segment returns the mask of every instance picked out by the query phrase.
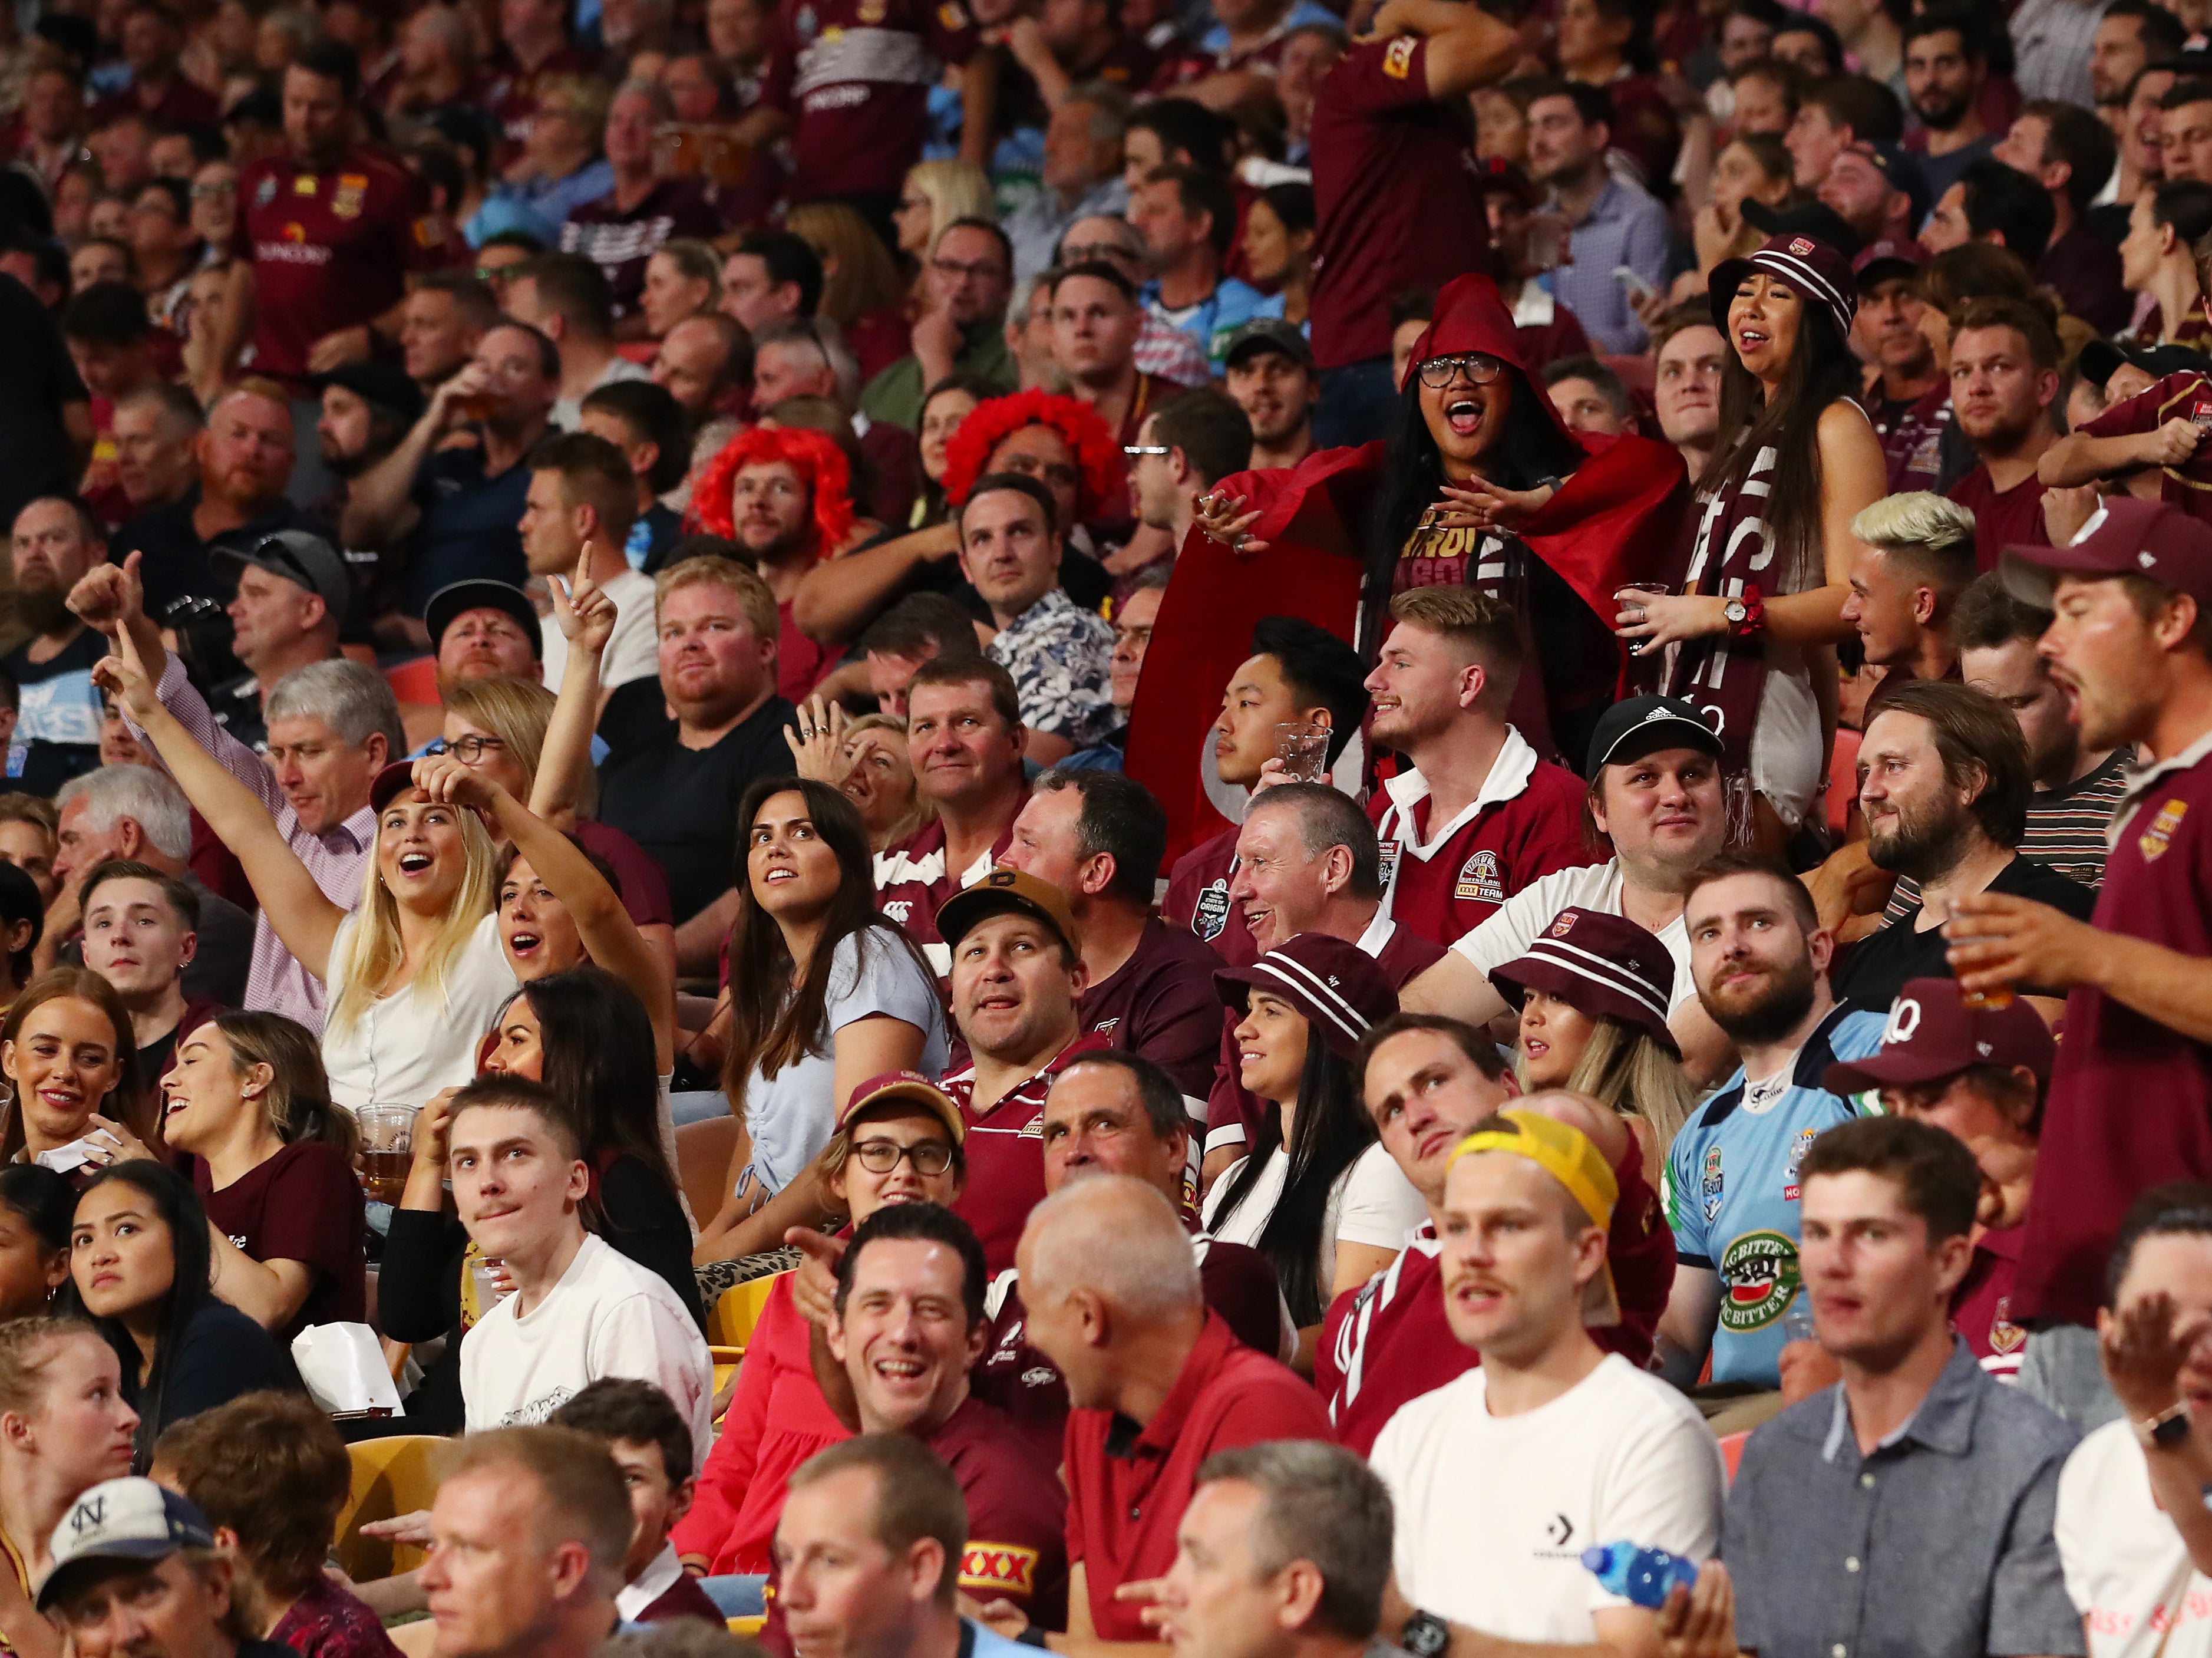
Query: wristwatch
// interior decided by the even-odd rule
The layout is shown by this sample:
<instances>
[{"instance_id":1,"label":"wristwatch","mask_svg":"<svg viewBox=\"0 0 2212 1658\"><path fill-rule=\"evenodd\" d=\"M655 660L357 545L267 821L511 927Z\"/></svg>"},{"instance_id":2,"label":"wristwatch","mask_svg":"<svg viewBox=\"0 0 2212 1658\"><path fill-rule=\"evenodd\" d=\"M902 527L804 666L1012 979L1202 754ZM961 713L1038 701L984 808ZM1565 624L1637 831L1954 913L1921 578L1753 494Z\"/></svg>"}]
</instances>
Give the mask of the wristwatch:
<instances>
[{"instance_id":1,"label":"wristwatch","mask_svg":"<svg viewBox=\"0 0 2212 1658\"><path fill-rule=\"evenodd\" d=\"M1742 595L1725 600L1723 612L1729 635L1737 637L1745 637L1759 632L1765 625L1762 594L1755 585L1747 585Z\"/></svg>"},{"instance_id":2,"label":"wristwatch","mask_svg":"<svg viewBox=\"0 0 2212 1658\"><path fill-rule=\"evenodd\" d=\"M1725 602L1723 614L1732 631L1739 629L1750 615L1750 609L1741 600L1731 599Z\"/></svg>"},{"instance_id":3,"label":"wristwatch","mask_svg":"<svg viewBox=\"0 0 2212 1658\"><path fill-rule=\"evenodd\" d=\"M2191 1429L2186 1403L2178 1402L2151 1417L2131 1424L2140 1444L2147 1450L2153 1448L2175 1450L2188 1439Z\"/></svg>"},{"instance_id":4,"label":"wristwatch","mask_svg":"<svg viewBox=\"0 0 2212 1658\"><path fill-rule=\"evenodd\" d=\"M1399 1644L1403 1649L1419 1658L1438 1658L1449 1649L1451 1632L1446 1621L1425 1611L1416 1611L1402 1625Z\"/></svg>"}]
</instances>

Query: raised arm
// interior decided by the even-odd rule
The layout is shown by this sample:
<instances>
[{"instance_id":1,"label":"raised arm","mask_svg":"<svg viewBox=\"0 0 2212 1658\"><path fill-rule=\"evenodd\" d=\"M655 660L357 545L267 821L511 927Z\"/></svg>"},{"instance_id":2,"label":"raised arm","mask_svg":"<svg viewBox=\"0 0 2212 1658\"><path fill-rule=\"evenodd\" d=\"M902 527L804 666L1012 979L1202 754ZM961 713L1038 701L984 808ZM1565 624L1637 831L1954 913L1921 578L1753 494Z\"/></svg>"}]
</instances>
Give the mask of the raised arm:
<instances>
[{"instance_id":1,"label":"raised arm","mask_svg":"<svg viewBox=\"0 0 2212 1658\"><path fill-rule=\"evenodd\" d=\"M485 389L488 374L472 360L442 384L434 394L428 407L392 454L362 474L351 485L340 527L346 546L380 548L410 527L413 488L422 465L435 444L453 425L455 400Z\"/></svg>"},{"instance_id":2,"label":"raised arm","mask_svg":"<svg viewBox=\"0 0 2212 1658\"><path fill-rule=\"evenodd\" d=\"M581 777L590 764L591 744L604 701L600 688L600 667L617 617L617 607L589 576L589 548L580 556L574 574L565 583L558 576L549 578L555 621L569 645L556 706L546 731L528 806L532 813L561 827L572 821Z\"/></svg>"},{"instance_id":3,"label":"raised arm","mask_svg":"<svg viewBox=\"0 0 2212 1658\"><path fill-rule=\"evenodd\" d=\"M577 844L541 819L489 777L448 754L428 756L415 762L413 781L432 799L471 808L488 814L567 910L592 960L635 991L653 1022L658 1069L665 1074L673 1067L674 984L664 961L647 943L614 888Z\"/></svg>"},{"instance_id":4,"label":"raised arm","mask_svg":"<svg viewBox=\"0 0 2212 1658\"><path fill-rule=\"evenodd\" d=\"M1387 0L1373 20L1372 38L1384 39L1409 34L1426 39L1426 88L1431 100L1446 102L1504 77L1511 68L1519 50L1516 33L1511 27L1459 0Z\"/></svg>"},{"instance_id":5,"label":"raised arm","mask_svg":"<svg viewBox=\"0 0 2212 1658\"><path fill-rule=\"evenodd\" d=\"M891 601L913 573L923 565L957 557L958 551L957 527L948 523L916 530L874 546L820 562L801 579L793 598L793 620L800 631L819 643L841 644L856 634L874 615Z\"/></svg>"},{"instance_id":6,"label":"raised arm","mask_svg":"<svg viewBox=\"0 0 2212 1658\"><path fill-rule=\"evenodd\" d=\"M2062 437L2044 453L2038 464L2038 479L2046 486L2069 487L2098 481L2112 474L2148 466L2182 466L2191 459L2203 435L2192 421L2178 416L2149 432L2099 437L2076 431Z\"/></svg>"},{"instance_id":7,"label":"raised arm","mask_svg":"<svg viewBox=\"0 0 2212 1658\"><path fill-rule=\"evenodd\" d=\"M326 978L330 950L347 911L326 897L277 827L266 803L207 751L159 699L138 650L133 631L125 627L117 635L118 655L105 658L94 671L96 680L118 696L187 798L242 864L265 916L287 949L317 978Z\"/></svg>"}]
</instances>

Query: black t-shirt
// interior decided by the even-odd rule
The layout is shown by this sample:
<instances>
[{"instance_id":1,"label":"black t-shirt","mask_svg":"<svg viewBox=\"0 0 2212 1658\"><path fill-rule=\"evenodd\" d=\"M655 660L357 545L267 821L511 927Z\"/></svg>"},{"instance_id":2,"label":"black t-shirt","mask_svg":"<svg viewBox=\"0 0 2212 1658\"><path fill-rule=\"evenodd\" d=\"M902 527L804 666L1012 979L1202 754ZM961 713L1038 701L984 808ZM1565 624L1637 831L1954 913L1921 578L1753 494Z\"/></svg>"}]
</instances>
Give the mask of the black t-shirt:
<instances>
[{"instance_id":1,"label":"black t-shirt","mask_svg":"<svg viewBox=\"0 0 2212 1658\"><path fill-rule=\"evenodd\" d=\"M609 698L597 729L611 752L599 768L599 820L624 832L661 866L667 877L674 917L679 925L717 899L736 881L737 812L744 791L758 776L791 773L792 754L781 732L796 714L790 701L774 696L709 748L693 750L681 744L678 722L668 716L659 680L653 676L618 687Z\"/></svg>"},{"instance_id":2,"label":"black t-shirt","mask_svg":"<svg viewBox=\"0 0 2212 1658\"><path fill-rule=\"evenodd\" d=\"M119 564L132 550L142 552L142 577L148 613L161 620L167 607L179 598L192 596L228 603L237 589L234 573L216 571L209 557L217 547L244 553L278 530L298 529L336 543L331 527L324 519L282 499L247 522L202 540L194 525L194 515L203 498L201 486L196 482L181 500L150 509L125 523L111 539L111 558Z\"/></svg>"},{"instance_id":3,"label":"black t-shirt","mask_svg":"<svg viewBox=\"0 0 2212 1658\"><path fill-rule=\"evenodd\" d=\"M1946 954L1950 945L1940 926L1915 931L1923 907L1916 905L1887 926L1854 946L1841 972L1832 978L1836 998L1868 1010L1886 1012L1905 983L1916 978L1953 978ZM2047 904L2075 919L2087 921L2094 906L2096 894L2033 859L2017 856L1990 882L1985 891ZM2055 995L2062 992L2023 985L2026 993Z\"/></svg>"},{"instance_id":4,"label":"black t-shirt","mask_svg":"<svg viewBox=\"0 0 2212 1658\"><path fill-rule=\"evenodd\" d=\"M31 661L29 642L0 659L0 664L15 680L21 693L15 744L21 752L22 766L15 772L11 754L9 788L50 797L63 783L98 766L101 707L90 671L107 654L105 637L88 627L56 655L42 663Z\"/></svg>"},{"instance_id":5,"label":"black t-shirt","mask_svg":"<svg viewBox=\"0 0 2212 1658\"><path fill-rule=\"evenodd\" d=\"M211 1295L194 1314L179 1340L156 1416L130 1381L136 1374L136 1362L125 1362L126 1389L146 1420L138 1431L138 1444L148 1450L167 1426L221 1406L247 1393L270 1388L298 1392L301 1383L288 1352L251 1318Z\"/></svg>"},{"instance_id":6,"label":"black t-shirt","mask_svg":"<svg viewBox=\"0 0 2212 1658\"><path fill-rule=\"evenodd\" d=\"M29 501L46 496L73 494L77 475L62 418L65 404L87 401L88 397L56 326L37 298L16 281L0 282L0 338L8 341L8 350L0 352L0 513L8 525Z\"/></svg>"}]
</instances>

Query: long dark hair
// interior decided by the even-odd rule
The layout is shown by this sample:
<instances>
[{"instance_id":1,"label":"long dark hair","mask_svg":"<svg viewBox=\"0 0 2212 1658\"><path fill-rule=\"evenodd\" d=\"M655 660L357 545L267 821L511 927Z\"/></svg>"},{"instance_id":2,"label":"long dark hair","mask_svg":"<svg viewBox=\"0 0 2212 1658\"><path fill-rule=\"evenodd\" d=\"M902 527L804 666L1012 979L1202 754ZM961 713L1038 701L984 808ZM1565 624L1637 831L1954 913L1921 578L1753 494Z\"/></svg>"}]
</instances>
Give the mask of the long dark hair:
<instances>
[{"instance_id":1,"label":"long dark hair","mask_svg":"<svg viewBox=\"0 0 2212 1658\"><path fill-rule=\"evenodd\" d=\"M586 1159L605 1149L636 1158L675 1191L678 1186L659 1135L659 1070L650 1017L637 995L623 981L595 965L586 964L525 984L519 994L528 1002L541 1024L542 1082L548 1089L572 1106L580 1123Z\"/></svg>"},{"instance_id":2,"label":"long dark hair","mask_svg":"<svg viewBox=\"0 0 2212 1658\"><path fill-rule=\"evenodd\" d=\"M170 1168L150 1160L134 1160L106 1167L87 1185L77 1201L110 1182L129 1183L147 1198L170 1231L173 1271L172 1285L164 1301L153 1358L143 1384L137 1380L143 1356L122 1319L97 1317L84 1308L73 1276L64 1292L64 1310L91 1321L115 1350L121 1364L125 1394L141 1416L133 1460L134 1472L144 1472L163 1423L164 1397L185 1334L201 1308L214 1296L208 1216L191 1182Z\"/></svg>"},{"instance_id":3,"label":"long dark hair","mask_svg":"<svg viewBox=\"0 0 2212 1658\"><path fill-rule=\"evenodd\" d=\"M205 1022L221 1033L229 1048L234 1072L241 1076L256 1064L266 1064L272 1071L272 1082L258 1100L247 1104L261 1111L269 1125L286 1144L319 1139L349 1161L359 1149L359 1131L352 1114L333 1105L317 1039L293 1019L269 1011L236 1011L218 1014Z\"/></svg>"},{"instance_id":4,"label":"long dark hair","mask_svg":"<svg viewBox=\"0 0 2212 1658\"><path fill-rule=\"evenodd\" d=\"M1442 455L1423 412L1417 366L1401 391L1401 414L1388 446L1382 491L1375 515L1363 593L1363 613L1379 617L1391 597L1401 552L1427 509L1441 499L1445 477ZM1506 363L1500 375L1513 387L1504 424L1497 441L1481 457L1483 478L1509 490L1529 490L1545 477L1567 477L1586 459L1585 452L1548 417L1524 374ZM1362 649L1371 654L1378 641L1362 639Z\"/></svg>"},{"instance_id":5,"label":"long dark hair","mask_svg":"<svg viewBox=\"0 0 2212 1658\"><path fill-rule=\"evenodd\" d=\"M1820 417L1830 404L1856 393L1861 369L1826 307L1808 297L1798 284L1784 283L1799 299L1800 317L1794 350L1778 394L1770 405L1761 382L1743 365L1729 334L1725 310L1717 320L1728 345L1723 366L1719 423L1713 449L1696 486L1701 495L1741 483L1764 447L1778 451L1763 516L1782 558L1785 593L1820 586L1826 582L1821 499L1823 479L1819 439Z\"/></svg>"},{"instance_id":6,"label":"long dark hair","mask_svg":"<svg viewBox=\"0 0 2212 1658\"><path fill-rule=\"evenodd\" d=\"M723 1081L733 1106L742 1113L745 1085L756 1064L766 1077L822 1051L829 984L837 946L850 936L869 930L879 935L883 948L903 948L933 983L934 974L904 932L875 909L872 860L866 832L855 805L842 791L824 783L787 776L758 778L747 789L738 811L738 844L734 881L741 905L729 939L729 982L742 991L731 998L732 1021ZM766 800L787 791L800 794L815 829L837 861L841 877L821 935L799 984L786 994L795 966L779 925L760 905L750 887L748 855L751 827Z\"/></svg>"},{"instance_id":7,"label":"long dark hair","mask_svg":"<svg viewBox=\"0 0 2212 1658\"><path fill-rule=\"evenodd\" d=\"M1292 1141L1286 1149L1288 1165L1281 1192L1255 1246L1273 1266L1294 1323L1302 1327L1320 1322L1330 1302L1330 1286L1321 1279L1320 1260L1326 1211L1331 1192L1340 1177L1376 1138L1371 1122L1359 1105L1356 1077L1350 1063L1330 1051L1309 1024L1307 1051L1293 1112ZM1217 1216L1226 1216L1238 1208L1257 1184L1264 1164L1282 1145L1280 1112L1265 1111L1246 1158L1233 1177Z\"/></svg>"}]
</instances>

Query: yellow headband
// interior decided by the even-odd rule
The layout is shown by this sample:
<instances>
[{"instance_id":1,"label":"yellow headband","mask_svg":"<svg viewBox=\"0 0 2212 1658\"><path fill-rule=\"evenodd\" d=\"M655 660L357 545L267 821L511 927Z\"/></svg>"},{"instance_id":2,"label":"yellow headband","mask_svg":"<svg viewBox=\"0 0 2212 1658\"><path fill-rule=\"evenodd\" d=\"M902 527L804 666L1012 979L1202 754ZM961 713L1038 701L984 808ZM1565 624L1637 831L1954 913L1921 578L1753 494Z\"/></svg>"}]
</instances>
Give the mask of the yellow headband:
<instances>
[{"instance_id":1,"label":"yellow headband","mask_svg":"<svg viewBox=\"0 0 2212 1658\"><path fill-rule=\"evenodd\" d=\"M1610 1166L1587 1136L1572 1125L1530 1110L1513 1109L1499 1114L1516 1127L1514 1132L1494 1130L1468 1134L1453 1151L1447 1165L1447 1171L1461 1158L1472 1153L1504 1152L1526 1158L1545 1170L1563 1186L1595 1226L1607 1230L1619 1195L1618 1181Z\"/></svg>"}]
</instances>

